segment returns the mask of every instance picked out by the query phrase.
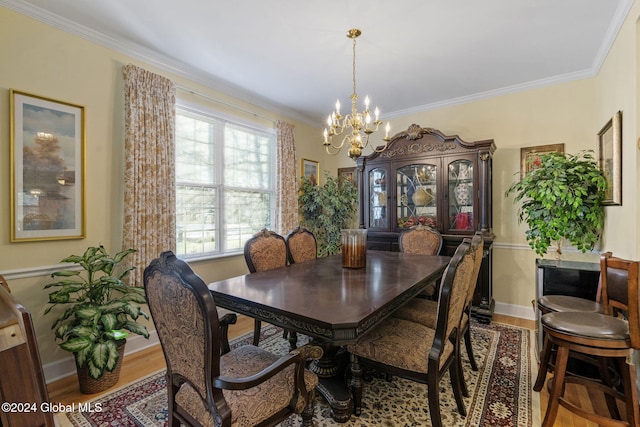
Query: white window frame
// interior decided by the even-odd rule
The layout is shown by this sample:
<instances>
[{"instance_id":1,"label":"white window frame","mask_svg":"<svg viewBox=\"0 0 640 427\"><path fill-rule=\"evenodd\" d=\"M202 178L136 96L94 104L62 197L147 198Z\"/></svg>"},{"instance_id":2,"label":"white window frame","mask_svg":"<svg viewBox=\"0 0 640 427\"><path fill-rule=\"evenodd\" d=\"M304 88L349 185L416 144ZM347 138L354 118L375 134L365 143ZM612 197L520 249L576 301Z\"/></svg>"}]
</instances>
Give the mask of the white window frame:
<instances>
[{"instance_id":1,"label":"white window frame","mask_svg":"<svg viewBox=\"0 0 640 427\"><path fill-rule=\"evenodd\" d=\"M215 236L217 249L213 251L193 253L176 253L182 258L192 260L216 258L230 256L235 256L243 252L243 248L227 249L227 242L225 216L225 191L248 190L270 194L270 219L272 223L264 225L272 230L275 225L276 181L278 173L276 159L276 129L236 118L212 109L198 107L179 101L176 105L176 116L183 115L208 122L215 123L215 128L213 140L214 144L215 173L214 182L211 186L216 188L216 222ZM267 136L272 139L269 149L269 154L271 161L270 169L274 172L269 176L268 189L227 186L224 180L224 167L225 163L224 152L225 145L215 141L224 141L225 128L227 124L248 129ZM191 185L189 182L179 182L176 173L176 184ZM192 185L206 187L210 185L198 183ZM252 230L253 234L260 230ZM176 145L179 143L176 136Z\"/></svg>"}]
</instances>

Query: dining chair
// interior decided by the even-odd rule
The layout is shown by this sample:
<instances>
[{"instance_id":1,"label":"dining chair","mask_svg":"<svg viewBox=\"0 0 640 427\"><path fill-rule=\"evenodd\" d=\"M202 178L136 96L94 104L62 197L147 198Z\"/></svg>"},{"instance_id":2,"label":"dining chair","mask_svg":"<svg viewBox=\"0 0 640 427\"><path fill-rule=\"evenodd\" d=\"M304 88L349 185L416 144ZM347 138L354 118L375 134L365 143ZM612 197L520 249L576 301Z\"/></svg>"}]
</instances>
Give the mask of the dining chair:
<instances>
[{"instance_id":1,"label":"dining chair","mask_svg":"<svg viewBox=\"0 0 640 427\"><path fill-rule=\"evenodd\" d=\"M466 417L466 411L462 396L456 350L457 331L474 270L474 254L471 250L469 242L462 242L457 248L444 273L439 290L439 306L435 329L420 324L395 317L391 317L360 339L356 344L348 345L347 349L350 354L350 367L355 413L359 415L362 409L362 365L390 374L427 384L429 407L432 426L441 427L442 423L440 408L440 380L448 369L458 411Z\"/></svg>"},{"instance_id":2,"label":"dining chair","mask_svg":"<svg viewBox=\"0 0 640 427\"><path fill-rule=\"evenodd\" d=\"M302 415L302 426L311 426L315 401L314 389L318 383L318 377L304 367L307 360L320 358L322 350L315 346L304 346L284 356L278 356L252 345L242 345L228 351L224 350L222 329L227 327L218 316L215 302L206 285L185 262L177 258L170 250L151 262L144 272L144 287L149 307L165 358L167 367L166 376L168 398L169 426L176 427L181 425L234 426L274 425L295 413Z\"/></svg>"},{"instance_id":3,"label":"dining chair","mask_svg":"<svg viewBox=\"0 0 640 427\"><path fill-rule=\"evenodd\" d=\"M287 266L287 252L285 239L277 233L269 230L265 228L251 237L244 245L244 256L248 269L252 273L270 270ZM254 328L253 345L258 346L261 333L261 321L255 318L254 323Z\"/></svg>"},{"instance_id":4,"label":"dining chair","mask_svg":"<svg viewBox=\"0 0 640 427\"><path fill-rule=\"evenodd\" d=\"M309 230L303 227L298 226L288 234L285 239L287 254L287 259L290 264L298 263L317 259L317 242L314 234Z\"/></svg>"},{"instance_id":5,"label":"dining chair","mask_svg":"<svg viewBox=\"0 0 640 427\"><path fill-rule=\"evenodd\" d=\"M439 231L427 226L421 225L416 225L407 230L403 230L398 237L399 252L431 256L439 254L443 244L443 238ZM429 298L433 297L436 291L436 283L430 283L421 294L420 297Z\"/></svg>"},{"instance_id":6,"label":"dining chair","mask_svg":"<svg viewBox=\"0 0 640 427\"><path fill-rule=\"evenodd\" d=\"M463 239L470 243L474 259L474 267L472 275L472 280L468 289L465 301L465 305L458 330L458 337L456 341L458 355L459 355L463 339L471 369L477 372L478 368L473 349L471 338L470 320L471 316L472 304L475 291L484 253L484 240L481 233L477 232L471 239ZM410 321L419 323L430 328L435 328L437 321L438 302L430 299L415 298L396 311L393 316ZM469 393L464 376L461 357L456 358L461 374L461 384L463 395L468 398Z\"/></svg>"},{"instance_id":7,"label":"dining chair","mask_svg":"<svg viewBox=\"0 0 640 427\"><path fill-rule=\"evenodd\" d=\"M299 263L317 259L317 242L314 234L309 230L303 227L297 226L295 229L288 233L285 238L287 257L289 264ZM297 344L297 333L294 331L289 331L285 329L283 332L283 338L288 339L290 344L291 349L296 348Z\"/></svg>"},{"instance_id":8,"label":"dining chair","mask_svg":"<svg viewBox=\"0 0 640 427\"><path fill-rule=\"evenodd\" d=\"M556 349L556 356L553 379L547 407L542 426L549 427L554 424L559 406L562 406L574 414L600 425L612 426L616 425L636 427L640 425L640 414L635 367L630 361L634 351L640 349L640 318L638 280L639 263L611 256L601 257L601 273L602 285L600 302L603 307L603 313L578 311L551 312L541 316L541 324L548 340ZM617 365L622 385L623 393L610 384L596 379L575 375L566 375L567 363L570 353L591 356L607 361L612 361ZM613 411L609 408L611 418L591 412L577 403L565 398L565 387L567 383L581 384L591 390L599 390L607 396L625 401L626 419L621 421L616 407ZM611 286L610 281L619 281L620 278L626 278L624 287ZM550 346L545 344L545 352L550 351Z\"/></svg>"}]
</instances>

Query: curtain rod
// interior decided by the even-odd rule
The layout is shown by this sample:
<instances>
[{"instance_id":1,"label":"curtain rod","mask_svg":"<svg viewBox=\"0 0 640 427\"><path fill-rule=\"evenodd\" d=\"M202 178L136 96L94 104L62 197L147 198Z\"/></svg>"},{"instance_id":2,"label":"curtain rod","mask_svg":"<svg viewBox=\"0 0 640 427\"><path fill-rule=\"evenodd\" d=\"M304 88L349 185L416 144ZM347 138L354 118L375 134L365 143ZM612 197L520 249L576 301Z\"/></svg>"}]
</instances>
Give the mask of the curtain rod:
<instances>
[{"instance_id":1,"label":"curtain rod","mask_svg":"<svg viewBox=\"0 0 640 427\"><path fill-rule=\"evenodd\" d=\"M175 88L189 93L206 99L225 106L230 107L242 112L247 113L253 116L261 118L276 123L277 119L263 115L239 106L218 98L196 91L193 89L177 84Z\"/></svg>"}]
</instances>

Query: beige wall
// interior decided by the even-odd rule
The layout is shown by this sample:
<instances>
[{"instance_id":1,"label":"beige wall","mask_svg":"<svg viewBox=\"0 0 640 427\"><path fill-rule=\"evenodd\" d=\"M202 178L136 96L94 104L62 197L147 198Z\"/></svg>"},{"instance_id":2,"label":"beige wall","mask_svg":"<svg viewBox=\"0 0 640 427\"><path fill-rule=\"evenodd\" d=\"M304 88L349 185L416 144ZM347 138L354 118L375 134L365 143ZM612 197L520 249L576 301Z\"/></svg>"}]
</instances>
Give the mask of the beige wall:
<instances>
[{"instance_id":1,"label":"beige wall","mask_svg":"<svg viewBox=\"0 0 640 427\"><path fill-rule=\"evenodd\" d=\"M640 13L640 5L636 2L598 74L594 77L399 117L391 119L392 132L402 131L413 123L438 129L448 135L456 134L466 141L494 139L497 147L493 162L493 225L496 236L493 254L493 292L496 303L496 311L528 317L534 317L531 302L535 297L535 260L537 256L528 246L525 237L526 224L518 224L513 198L505 198L505 190L518 177L520 160L520 147L565 143L565 152L574 153L583 150L594 150L597 156L597 133L616 111L623 110L623 206L606 207L606 221L604 234L599 247L591 253L583 254L571 248L564 248L563 259L596 262L603 248L623 257L640 258L639 236L640 218L637 213L640 155L636 146L639 119L637 82L639 73L638 31L636 21ZM353 163L344 155L336 160L337 167L349 167ZM546 258L555 258L552 252Z\"/></svg>"},{"instance_id":2,"label":"beige wall","mask_svg":"<svg viewBox=\"0 0 640 427\"><path fill-rule=\"evenodd\" d=\"M133 63L172 79L180 86L188 88L201 95L192 95L183 90L178 90L178 97L191 103L211 107L240 119L255 120L241 110L254 111L258 116L274 120L261 119L263 125L271 125L275 119L284 119L294 124L298 148L297 158L321 159L322 149L308 143L321 135L319 130L287 117L276 111L268 111L222 94L186 79L27 17L0 6L0 56L3 60L0 69L0 114L4 125L0 125L0 148L2 163L0 170L0 200L5 201L0 210L3 225L0 229L0 273L7 278L16 297L33 315L42 359L45 366L69 357L69 353L60 350L54 341L50 327L52 318L42 317L48 294L42 289L49 279L48 275L63 257L72 254L81 254L87 246L101 244L111 251L119 249L121 242L123 191L122 192L124 115L122 65ZM86 239L58 241L10 243L10 177L9 88L84 106L86 137ZM242 255L233 257L193 263L194 269L208 282L248 272ZM226 107L222 104L230 104L241 108ZM213 102L212 99L221 99L221 103Z\"/></svg>"},{"instance_id":3,"label":"beige wall","mask_svg":"<svg viewBox=\"0 0 640 427\"><path fill-rule=\"evenodd\" d=\"M87 153L86 199L87 238L80 240L21 243L10 243L9 217L10 213L9 127L0 125L0 148L4 161L0 170L0 199L5 201L0 213L4 225L0 229L0 273L8 278L14 294L33 313L43 363L51 367L70 356L57 348L49 327L52 320L42 317L47 295L42 289L48 274L65 255L82 252L86 246L101 243L111 250L119 248L122 206L123 106L121 66L130 62L159 73L206 96L192 96L181 90L177 94L193 103L211 106L242 118L242 111L213 103L208 97L220 99L269 118L287 120L296 124L297 159L306 158L320 161L320 168L335 175L336 168L354 165L346 155L327 156L321 145L321 123L315 128L288 118L277 111L268 111L216 92L186 79L6 9L0 8L0 57L4 59L0 72L0 115L8 124L10 88L85 106ZM524 240L524 225L519 225L515 218L516 207L503 193L519 171L520 148L562 142L567 152L596 148L596 133L617 110L623 110L624 171L623 206L606 208L607 222L602 247L622 256L640 258L637 204L639 154L636 145L639 116L637 83L639 66L637 18L640 14L640 6L636 3L598 75L594 77L391 119L393 132L401 131L413 123L438 129L447 134L458 134L463 140L494 139L497 147L494 159L494 230L496 237L494 252L494 294L498 311L533 317L530 302L535 296L534 262L536 257ZM210 281L247 272L241 256L192 264L197 272ZM566 249L568 259L597 259L597 253L585 255Z\"/></svg>"}]
</instances>

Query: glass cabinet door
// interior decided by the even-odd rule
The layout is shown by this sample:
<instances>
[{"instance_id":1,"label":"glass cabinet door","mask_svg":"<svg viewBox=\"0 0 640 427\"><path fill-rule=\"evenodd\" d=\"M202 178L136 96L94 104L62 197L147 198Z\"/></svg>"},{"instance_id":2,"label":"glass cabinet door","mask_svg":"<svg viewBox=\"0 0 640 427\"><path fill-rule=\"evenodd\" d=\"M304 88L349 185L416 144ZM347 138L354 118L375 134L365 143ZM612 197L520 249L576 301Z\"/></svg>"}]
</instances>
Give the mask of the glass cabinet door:
<instances>
[{"instance_id":1,"label":"glass cabinet door","mask_svg":"<svg viewBox=\"0 0 640 427\"><path fill-rule=\"evenodd\" d=\"M426 164L425 163L408 165L396 169L396 213L397 223L396 227L399 229L408 228L417 224L427 225L436 228L437 224L438 197L437 190L438 167L434 164Z\"/></svg>"},{"instance_id":2,"label":"glass cabinet door","mask_svg":"<svg viewBox=\"0 0 640 427\"><path fill-rule=\"evenodd\" d=\"M447 228L450 230L463 231L470 231L474 230L474 214L475 188L473 162L465 159L452 161L448 166L448 224Z\"/></svg>"},{"instance_id":3,"label":"glass cabinet door","mask_svg":"<svg viewBox=\"0 0 640 427\"><path fill-rule=\"evenodd\" d=\"M386 229L388 226L387 199L388 201L386 169L381 168L375 168L370 170L368 175L369 191L369 202L368 223L367 228L381 228Z\"/></svg>"}]
</instances>

